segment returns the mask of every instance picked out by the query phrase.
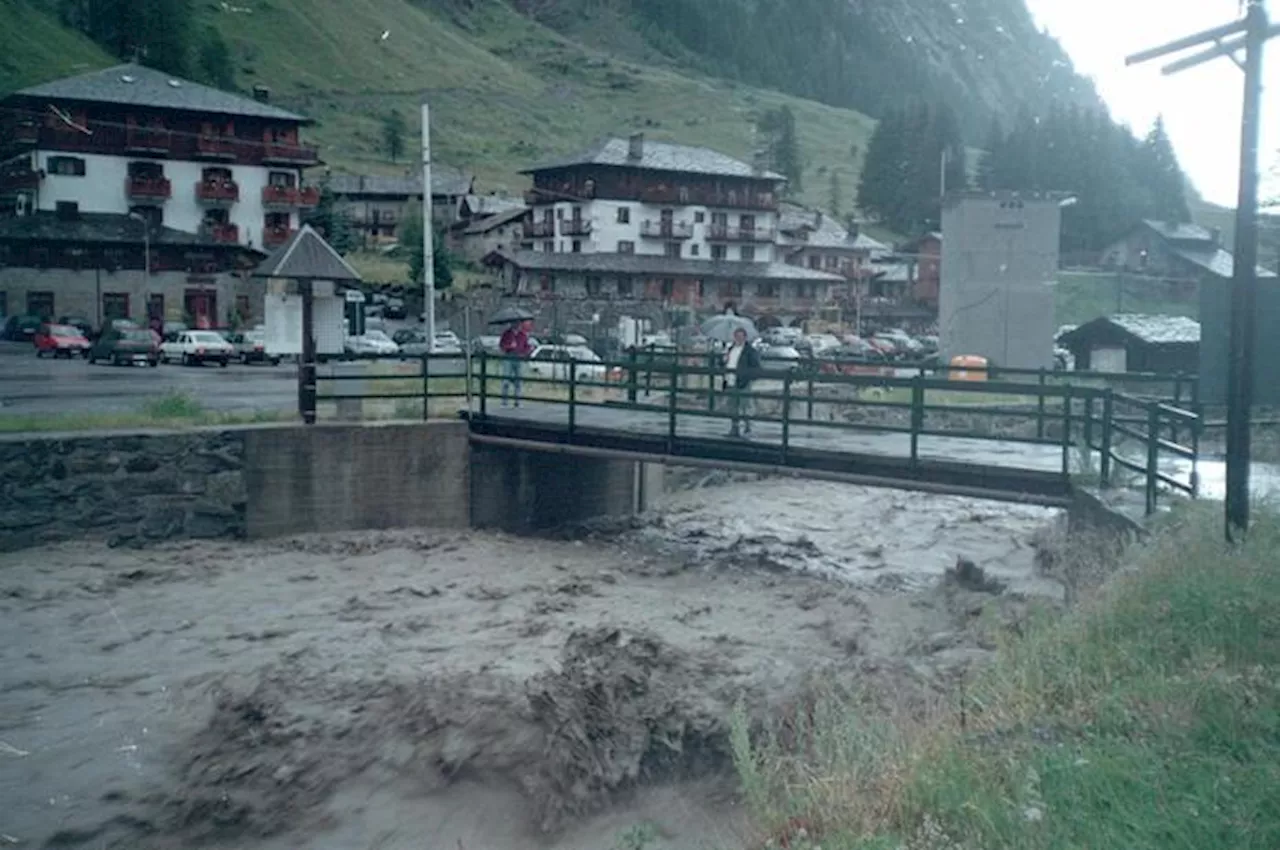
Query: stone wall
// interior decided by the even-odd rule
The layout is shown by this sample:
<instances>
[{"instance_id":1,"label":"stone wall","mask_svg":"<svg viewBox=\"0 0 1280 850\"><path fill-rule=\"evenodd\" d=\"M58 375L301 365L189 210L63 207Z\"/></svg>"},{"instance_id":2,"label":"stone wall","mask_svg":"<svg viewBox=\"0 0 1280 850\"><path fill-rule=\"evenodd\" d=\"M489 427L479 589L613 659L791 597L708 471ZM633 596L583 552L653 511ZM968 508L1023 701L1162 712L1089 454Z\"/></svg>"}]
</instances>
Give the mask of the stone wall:
<instances>
[{"instance_id":1,"label":"stone wall","mask_svg":"<svg viewBox=\"0 0 1280 850\"><path fill-rule=\"evenodd\" d=\"M0 549L13 550L50 542L87 537L105 538L115 544L136 544L173 538L210 538L243 536L245 529L246 499L243 472L244 440L242 432L212 430L183 433L155 433L27 438L17 437L0 440Z\"/></svg>"}]
</instances>

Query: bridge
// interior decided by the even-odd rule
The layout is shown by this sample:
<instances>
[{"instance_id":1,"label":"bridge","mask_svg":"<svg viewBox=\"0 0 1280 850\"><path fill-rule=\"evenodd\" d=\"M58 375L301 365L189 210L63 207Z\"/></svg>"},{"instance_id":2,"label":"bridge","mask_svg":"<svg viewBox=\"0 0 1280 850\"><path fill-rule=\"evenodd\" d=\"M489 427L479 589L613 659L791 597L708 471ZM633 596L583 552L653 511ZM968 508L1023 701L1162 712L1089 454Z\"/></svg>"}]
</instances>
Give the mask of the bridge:
<instances>
[{"instance_id":1,"label":"bridge","mask_svg":"<svg viewBox=\"0 0 1280 850\"><path fill-rule=\"evenodd\" d=\"M1197 495L1199 446L1205 423L1194 409L1194 380L1185 376L1051 372L1013 369L957 371L920 366L894 369L852 361L815 361L809 368L766 368L745 396L752 410L750 437L730 437L730 398L719 363L705 353L634 354L609 363L563 360L536 363L491 356L430 355L409 361L365 361L337 366L317 377L316 403L392 403L398 415L411 408L426 417L455 413L468 420L471 443L544 453L780 474L1051 506L1067 506L1080 489L1141 488L1145 513L1153 513L1164 494ZM522 397L519 407L504 397L504 369L520 369Z\"/></svg>"}]
</instances>

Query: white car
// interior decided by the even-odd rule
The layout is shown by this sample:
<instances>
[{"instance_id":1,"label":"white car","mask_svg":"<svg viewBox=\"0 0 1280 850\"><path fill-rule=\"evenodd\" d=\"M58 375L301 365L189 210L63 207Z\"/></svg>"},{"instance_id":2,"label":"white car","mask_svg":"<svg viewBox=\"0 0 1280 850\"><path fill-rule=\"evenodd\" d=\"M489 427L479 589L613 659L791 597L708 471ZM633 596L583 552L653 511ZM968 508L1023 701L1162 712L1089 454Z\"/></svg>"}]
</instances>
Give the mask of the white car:
<instances>
[{"instance_id":1,"label":"white car","mask_svg":"<svg viewBox=\"0 0 1280 850\"><path fill-rule=\"evenodd\" d=\"M367 330L364 335L347 337L343 348L348 355L396 355L400 353L400 347L381 330Z\"/></svg>"},{"instance_id":2,"label":"white car","mask_svg":"<svg viewBox=\"0 0 1280 850\"><path fill-rule=\"evenodd\" d=\"M529 376L548 380L568 382L570 375L570 361L576 361L575 374L576 380L586 382L603 382L607 377L608 370L596 353L585 346L542 345L535 348L526 364L526 372Z\"/></svg>"},{"instance_id":3,"label":"white car","mask_svg":"<svg viewBox=\"0 0 1280 850\"><path fill-rule=\"evenodd\" d=\"M811 334L804 338L808 344L811 352L815 355L827 350L838 348L841 346L840 340L835 336L831 334Z\"/></svg>"},{"instance_id":4,"label":"white car","mask_svg":"<svg viewBox=\"0 0 1280 850\"><path fill-rule=\"evenodd\" d=\"M435 346L437 350L444 349L462 349L462 344L455 332L449 330L439 331L435 331Z\"/></svg>"},{"instance_id":5,"label":"white car","mask_svg":"<svg viewBox=\"0 0 1280 850\"><path fill-rule=\"evenodd\" d=\"M217 332L204 330L188 330L174 334L160 346L160 361L164 363L179 362L184 365L201 365L207 362L216 362L224 369L236 355L235 347Z\"/></svg>"}]
</instances>

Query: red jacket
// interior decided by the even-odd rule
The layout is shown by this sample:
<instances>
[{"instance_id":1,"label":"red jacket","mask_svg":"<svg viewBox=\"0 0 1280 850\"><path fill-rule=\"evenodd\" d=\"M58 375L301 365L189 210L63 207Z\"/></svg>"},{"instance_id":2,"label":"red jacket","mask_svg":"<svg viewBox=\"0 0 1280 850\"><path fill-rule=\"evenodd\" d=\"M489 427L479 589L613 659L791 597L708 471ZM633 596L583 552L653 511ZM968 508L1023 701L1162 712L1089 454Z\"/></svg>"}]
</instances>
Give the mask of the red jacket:
<instances>
[{"instance_id":1,"label":"red jacket","mask_svg":"<svg viewBox=\"0 0 1280 850\"><path fill-rule=\"evenodd\" d=\"M500 348L504 354L522 357L527 357L532 351L527 333L517 326L510 328L504 332L500 340Z\"/></svg>"}]
</instances>

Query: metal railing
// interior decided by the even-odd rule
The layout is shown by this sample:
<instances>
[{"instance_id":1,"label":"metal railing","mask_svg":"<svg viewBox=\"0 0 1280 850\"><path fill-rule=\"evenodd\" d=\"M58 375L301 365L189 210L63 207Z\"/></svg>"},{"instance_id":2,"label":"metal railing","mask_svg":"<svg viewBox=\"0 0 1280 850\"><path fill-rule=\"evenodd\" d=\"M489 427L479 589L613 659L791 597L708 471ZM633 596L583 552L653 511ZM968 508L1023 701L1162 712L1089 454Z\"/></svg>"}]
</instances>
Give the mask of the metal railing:
<instances>
[{"instance_id":1,"label":"metal railing","mask_svg":"<svg viewBox=\"0 0 1280 850\"><path fill-rule=\"evenodd\" d=\"M661 419L669 452L693 439L719 438L720 434L689 435L691 422L735 422L734 405L746 402L754 408L750 421L773 429L761 445L771 446L784 467L793 452L814 447L826 433L902 435L888 456L904 459L912 468L931 461L921 452L921 440L937 437L1038 446L1026 471L1048 471L1106 489L1117 484L1121 469L1141 477L1146 513L1155 513L1162 491L1198 496L1198 460L1202 417L1163 398L1139 397L1103 385L1051 381L1041 370L999 370L1000 380L950 380L947 369L890 375L825 372L790 361L766 361L750 390L726 389L726 373L717 354L647 349L610 361L554 360L534 361L483 354L434 354L421 357L361 357L359 367L318 377L332 388L313 397L322 402L395 401L395 415L428 418L465 412L477 421L513 415L501 409L518 379L525 401L557 407L549 420L571 444L585 428L625 427L625 420L611 419L617 425L583 424L592 411L634 412L652 425ZM1180 377L1124 375L1129 383L1186 380ZM837 452L866 453L865 446L830 443Z\"/></svg>"}]
</instances>

